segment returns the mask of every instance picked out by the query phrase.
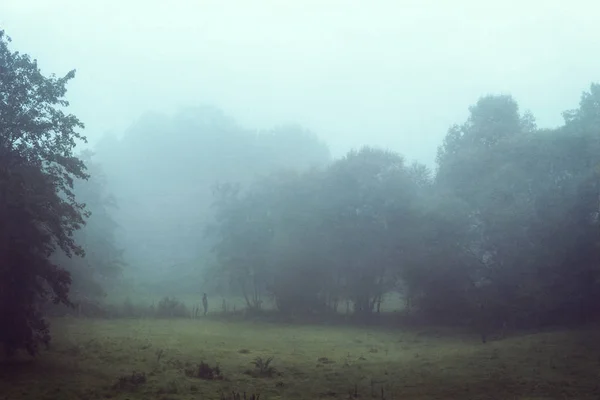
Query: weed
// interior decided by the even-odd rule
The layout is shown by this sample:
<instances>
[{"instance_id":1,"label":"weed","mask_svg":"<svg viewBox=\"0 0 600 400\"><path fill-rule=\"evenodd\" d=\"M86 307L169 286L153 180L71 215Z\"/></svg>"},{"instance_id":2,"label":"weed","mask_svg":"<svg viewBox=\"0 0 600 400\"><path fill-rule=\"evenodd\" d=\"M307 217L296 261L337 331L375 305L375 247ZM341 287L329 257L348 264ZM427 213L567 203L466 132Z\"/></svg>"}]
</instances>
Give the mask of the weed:
<instances>
[{"instance_id":1,"label":"weed","mask_svg":"<svg viewBox=\"0 0 600 400\"><path fill-rule=\"evenodd\" d=\"M205 363L202 360L197 366L185 369L185 374L189 377L197 378L207 380L223 380L223 376L218 363L214 368Z\"/></svg>"},{"instance_id":2,"label":"weed","mask_svg":"<svg viewBox=\"0 0 600 400\"><path fill-rule=\"evenodd\" d=\"M259 376L267 377L271 377L276 373L276 369L270 365L274 358L271 356L265 360L261 357L257 357L251 362L257 370Z\"/></svg>"},{"instance_id":3,"label":"weed","mask_svg":"<svg viewBox=\"0 0 600 400\"><path fill-rule=\"evenodd\" d=\"M158 317L166 318L181 317L189 317L190 314L186 306L181 302L175 298L171 298L167 296L160 300L156 308L155 315Z\"/></svg>"}]
</instances>

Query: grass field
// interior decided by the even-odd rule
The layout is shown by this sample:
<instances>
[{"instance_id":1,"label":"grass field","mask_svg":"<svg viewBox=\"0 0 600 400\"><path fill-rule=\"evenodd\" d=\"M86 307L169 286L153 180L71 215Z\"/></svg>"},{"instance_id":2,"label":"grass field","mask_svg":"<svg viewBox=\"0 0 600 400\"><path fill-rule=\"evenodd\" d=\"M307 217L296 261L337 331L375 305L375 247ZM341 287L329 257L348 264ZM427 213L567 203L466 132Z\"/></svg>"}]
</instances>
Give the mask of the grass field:
<instances>
[{"instance_id":1,"label":"grass field","mask_svg":"<svg viewBox=\"0 0 600 400\"><path fill-rule=\"evenodd\" d=\"M24 361L5 363L0 367L0 399L132 399L219 399L236 391L257 394L264 399L398 399L599 399L600 346L597 329L524 335L486 344L480 343L476 337L432 329L406 331L329 326L299 326L246 322L227 322L210 319L146 320L97 320L65 318L53 321L54 340L51 349L32 362ZM223 379L206 380L187 375L186 370L195 371L202 360L212 366L219 364ZM257 357L274 357L271 365L277 370L271 376L260 376L252 362ZM146 374L146 381L135 384L129 379L134 371Z\"/></svg>"}]
</instances>

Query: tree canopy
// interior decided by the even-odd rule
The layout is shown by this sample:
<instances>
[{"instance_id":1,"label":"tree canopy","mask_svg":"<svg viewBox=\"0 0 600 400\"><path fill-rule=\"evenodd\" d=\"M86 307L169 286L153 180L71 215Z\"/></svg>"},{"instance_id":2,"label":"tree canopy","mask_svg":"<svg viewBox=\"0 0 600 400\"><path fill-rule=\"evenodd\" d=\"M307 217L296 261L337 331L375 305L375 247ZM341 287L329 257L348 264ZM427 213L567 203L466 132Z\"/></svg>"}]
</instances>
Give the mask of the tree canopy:
<instances>
[{"instance_id":1,"label":"tree canopy","mask_svg":"<svg viewBox=\"0 0 600 400\"><path fill-rule=\"evenodd\" d=\"M49 259L58 248L68 256L84 254L84 250L73 240L73 233L84 225L87 214L82 203L78 202L73 191L73 180L88 178L84 162L72 153L78 140L86 141L79 131L85 126L73 115L64 112L69 103L64 99L67 82L74 77L76 71L71 71L63 77L43 76L36 61L28 56L9 49L10 38L0 31L0 327L0 341L9 355L20 347L35 355L39 343L48 344L50 338L47 324L41 312L42 305L48 298L57 303L69 304L68 291L71 279L68 273Z\"/></svg>"},{"instance_id":2,"label":"tree canopy","mask_svg":"<svg viewBox=\"0 0 600 400\"><path fill-rule=\"evenodd\" d=\"M407 165L398 153L365 147L327 165L304 173L276 174L243 189L221 186L215 196L216 218L212 230L216 243L214 249L216 268L246 295L251 290L255 299L270 295L281 312L307 314L336 312L339 302L351 303L354 316L365 319L378 312L383 296L397 291L405 298L406 311L417 313L432 322L469 325L481 331L484 341L488 332L501 327L523 328L561 323L582 323L598 317L600 286L598 220L599 176L600 86L594 84L582 97L579 108L565 113L565 125L555 129L538 129L531 113L521 113L515 99L506 95L481 97L471 108L466 123L451 127L438 151L436 176L421 164ZM248 305L255 308L261 303L248 300Z\"/></svg>"}]
</instances>

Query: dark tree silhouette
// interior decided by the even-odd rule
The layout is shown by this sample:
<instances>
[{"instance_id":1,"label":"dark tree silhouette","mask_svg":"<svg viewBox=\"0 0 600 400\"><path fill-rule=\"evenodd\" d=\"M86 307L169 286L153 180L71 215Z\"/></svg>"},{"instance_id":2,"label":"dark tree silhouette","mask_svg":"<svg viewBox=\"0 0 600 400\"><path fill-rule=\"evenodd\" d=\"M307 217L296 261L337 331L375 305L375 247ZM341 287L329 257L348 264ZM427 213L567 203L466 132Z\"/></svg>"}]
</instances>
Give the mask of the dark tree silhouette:
<instances>
[{"instance_id":1,"label":"dark tree silhouette","mask_svg":"<svg viewBox=\"0 0 600 400\"><path fill-rule=\"evenodd\" d=\"M75 231L84 225L87 214L83 204L78 203L72 190L74 178L87 179L86 168L83 162L72 154L77 140L86 140L78 131L84 126L76 117L63 111L69 104L64 99L67 82L74 77L75 70L60 78L53 75L46 77L40 72L36 60L9 49L10 38L0 30L0 174L0 343L9 356L19 349L25 349L31 356L36 354L40 343L48 345L50 338L48 324L43 318L42 307L46 301L69 304L68 292L71 280L67 272L50 261L50 257L59 247L68 255L83 255L83 249L76 244L72 236Z\"/></svg>"}]
</instances>

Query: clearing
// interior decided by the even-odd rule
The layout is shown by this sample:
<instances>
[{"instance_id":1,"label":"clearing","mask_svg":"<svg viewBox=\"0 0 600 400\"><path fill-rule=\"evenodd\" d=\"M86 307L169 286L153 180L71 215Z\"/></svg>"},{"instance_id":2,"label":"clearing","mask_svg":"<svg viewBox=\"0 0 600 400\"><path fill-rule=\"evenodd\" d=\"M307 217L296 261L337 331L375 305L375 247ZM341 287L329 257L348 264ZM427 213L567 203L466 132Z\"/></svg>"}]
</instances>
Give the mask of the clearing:
<instances>
[{"instance_id":1,"label":"clearing","mask_svg":"<svg viewBox=\"0 0 600 400\"><path fill-rule=\"evenodd\" d=\"M0 399L78 399L234 399L233 392L261 395L260 399L466 399L597 399L600 394L600 347L597 329L528 334L482 345L476 337L436 330L397 330L332 326L305 326L251 322L227 322L207 318L193 319L136 319L102 320L64 318L51 321L54 340L50 350L43 352L35 362L20 361L0 365ZM198 366L203 361L211 367L218 365L222 376L207 380L198 377ZM263 373L252 363L259 356L265 361L272 357L273 372L264 367Z\"/></svg>"}]
</instances>

